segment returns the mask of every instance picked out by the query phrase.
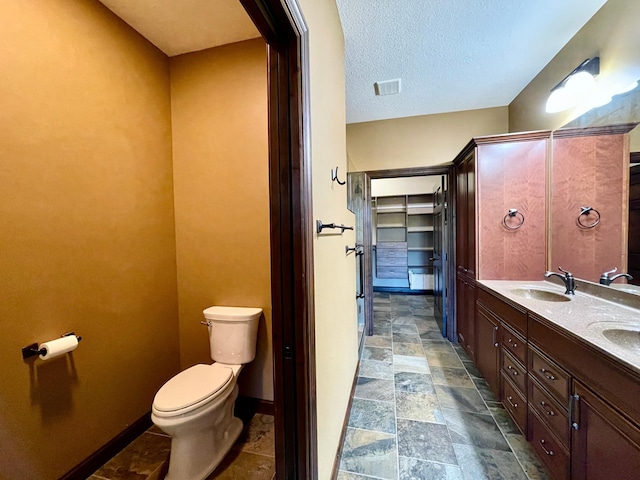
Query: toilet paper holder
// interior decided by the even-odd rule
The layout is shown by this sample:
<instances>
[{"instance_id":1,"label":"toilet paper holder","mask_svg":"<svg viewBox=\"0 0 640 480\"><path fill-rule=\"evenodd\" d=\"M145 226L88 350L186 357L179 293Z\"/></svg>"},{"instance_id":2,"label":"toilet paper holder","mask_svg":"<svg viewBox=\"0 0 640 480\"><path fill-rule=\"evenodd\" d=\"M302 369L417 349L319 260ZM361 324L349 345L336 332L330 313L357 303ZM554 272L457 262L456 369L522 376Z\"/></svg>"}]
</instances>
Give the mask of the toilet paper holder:
<instances>
[{"instance_id":1,"label":"toilet paper holder","mask_svg":"<svg viewBox=\"0 0 640 480\"><path fill-rule=\"evenodd\" d=\"M34 356L43 354L47 350L43 349L45 348L39 349L39 343L34 343L22 348L22 352L23 360ZM69 332L62 335L61 334L61 338L67 337L72 335L75 336L75 332ZM82 336L76 336L78 343L82 340Z\"/></svg>"}]
</instances>

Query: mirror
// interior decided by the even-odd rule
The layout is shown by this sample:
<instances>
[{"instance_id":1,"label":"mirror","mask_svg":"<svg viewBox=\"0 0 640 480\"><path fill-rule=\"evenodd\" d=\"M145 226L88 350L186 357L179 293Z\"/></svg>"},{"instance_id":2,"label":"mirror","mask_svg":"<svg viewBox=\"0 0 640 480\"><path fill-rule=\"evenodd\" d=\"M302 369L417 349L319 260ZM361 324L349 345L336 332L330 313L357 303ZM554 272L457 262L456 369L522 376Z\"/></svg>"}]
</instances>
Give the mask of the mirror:
<instances>
[{"instance_id":1,"label":"mirror","mask_svg":"<svg viewBox=\"0 0 640 480\"><path fill-rule=\"evenodd\" d=\"M591 110L564 126L563 128L590 127L629 123L640 123L640 86L625 94L614 97L610 104ZM601 274L618 267L616 274L629 272L635 277L629 284L622 278L616 280L609 285L610 288L640 295L640 272L638 262L640 258L640 204L640 199L637 199L635 208L631 207L629 213L627 244L629 249L626 268L620 265L612 265L610 261L605 261L606 264L598 265ZM640 160L640 126L636 126L629 134L630 140L630 151L632 160L629 165L631 169L629 176L633 185L626 184L626 192L622 192L624 201L629 209L629 193L631 192L632 206L634 202L633 198L640 196ZM599 275L589 274L589 279L576 275L579 279L594 283L599 283ZM612 194L611 198L621 198ZM553 239L554 232L553 228L551 234Z\"/></svg>"}]
</instances>

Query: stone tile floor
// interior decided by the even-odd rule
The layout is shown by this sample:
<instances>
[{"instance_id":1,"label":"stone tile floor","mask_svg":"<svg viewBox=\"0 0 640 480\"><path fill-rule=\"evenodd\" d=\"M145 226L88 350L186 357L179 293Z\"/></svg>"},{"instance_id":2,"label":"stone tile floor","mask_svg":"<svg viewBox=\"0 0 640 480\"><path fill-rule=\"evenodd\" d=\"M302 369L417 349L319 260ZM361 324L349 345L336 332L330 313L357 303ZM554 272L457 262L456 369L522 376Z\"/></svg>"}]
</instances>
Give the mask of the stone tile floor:
<instances>
[{"instance_id":1,"label":"stone tile floor","mask_svg":"<svg viewBox=\"0 0 640 480\"><path fill-rule=\"evenodd\" d=\"M227 480L273 480L275 472L274 417L269 415L256 414L245 423L245 427L238 440L224 460L206 480ZM156 427L152 426L91 476L88 480L162 480L167 473L171 439Z\"/></svg>"},{"instance_id":2,"label":"stone tile floor","mask_svg":"<svg viewBox=\"0 0 640 480\"><path fill-rule=\"evenodd\" d=\"M541 480L548 478L531 448L490 390L487 384L461 347L443 338L433 315L433 297L428 296L376 293L374 299L374 336L365 337L358 377L341 456L337 480L460 480L504 479Z\"/></svg>"}]
</instances>

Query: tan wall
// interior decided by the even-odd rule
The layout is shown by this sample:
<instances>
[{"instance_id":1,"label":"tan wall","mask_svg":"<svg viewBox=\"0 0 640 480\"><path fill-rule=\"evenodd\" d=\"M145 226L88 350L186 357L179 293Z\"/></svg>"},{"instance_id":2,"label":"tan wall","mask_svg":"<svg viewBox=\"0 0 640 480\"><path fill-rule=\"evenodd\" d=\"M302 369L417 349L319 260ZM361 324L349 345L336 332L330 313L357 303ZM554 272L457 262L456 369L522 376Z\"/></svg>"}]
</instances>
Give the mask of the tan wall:
<instances>
[{"instance_id":1,"label":"tan wall","mask_svg":"<svg viewBox=\"0 0 640 480\"><path fill-rule=\"evenodd\" d=\"M508 126L508 114L507 107L493 108L450 113L401 118L388 120L351 124L347 125L347 147L351 168L355 167L359 171L431 166L451 162L472 137L477 136L506 133Z\"/></svg>"},{"instance_id":2,"label":"tan wall","mask_svg":"<svg viewBox=\"0 0 640 480\"><path fill-rule=\"evenodd\" d=\"M0 361L0 479L57 479L151 409L152 398L165 379L179 369L170 125L169 73L167 59L96 2L86 1L29 0L17 2L1 2L0 57L0 261L0 336L3 340ZM46 361L38 360L23 362L20 351L26 344L51 340L71 330L84 337L74 354Z\"/></svg>"},{"instance_id":3,"label":"tan wall","mask_svg":"<svg viewBox=\"0 0 640 480\"><path fill-rule=\"evenodd\" d=\"M524 89L509 106L509 128L510 132L559 128L574 119L581 112L574 110L552 114L545 113L545 105L551 89L584 60L596 56L600 55L600 72L598 82L627 84L640 78L640 21L640 3L636 0L609 0L534 79Z\"/></svg>"},{"instance_id":4,"label":"tan wall","mask_svg":"<svg viewBox=\"0 0 640 480\"><path fill-rule=\"evenodd\" d=\"M344 245L354 246L354 232L346 231L343 235L317 235L314 243L316 375L319 480L325 480L330 478L339 442L357 362L357 338L355 257L345 255ZM309 29L309 54L311 82L310 89L313 196L313 219L354 225L354 215L347 210L347 188L331 181L331 169L338 166L342 180L346 172L344 72L344 41L335 1L299 0Z\"/></svg>"},{"instance_id":5,"label":"tan wall","mask_svg":"<svg viewBox=\"0 0 640 480\"><path fill-rule=\"evenodd\" d=\"M171 82L178 286L180 318L180 339L181 367L185 368L197 363L211 363L207 331L200 323L203 309L215 305L261 307L264 311L259 330L257 358L244 369L240 377L241 395L273 400L273 371L271 347L270 248L267 123L267 72L266 45L261 38L171 58Z\"/></svg>"}]
</instances>

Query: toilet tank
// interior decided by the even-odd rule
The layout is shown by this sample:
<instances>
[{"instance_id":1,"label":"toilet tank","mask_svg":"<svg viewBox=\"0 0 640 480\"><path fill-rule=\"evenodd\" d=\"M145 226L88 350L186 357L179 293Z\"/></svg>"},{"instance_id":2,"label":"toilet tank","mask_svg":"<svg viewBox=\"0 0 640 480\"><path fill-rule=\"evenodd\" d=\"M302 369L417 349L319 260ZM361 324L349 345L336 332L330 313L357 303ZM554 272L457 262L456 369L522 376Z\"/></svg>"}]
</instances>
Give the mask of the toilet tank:
<instances>
[{"instance_id":1,"label":"toilet tank","mask_svg":"<svg viewBox=\"0 0 640 480\"><path fill-rule=\"evenodd\" d=\"M254 360L256 352L256 347L259 318L262 312L261 308L215 306L207 308L203 312L208 325L211 357L214 361L231 365L238 365L248 363Z\"/></svg>"}]
</instances>

